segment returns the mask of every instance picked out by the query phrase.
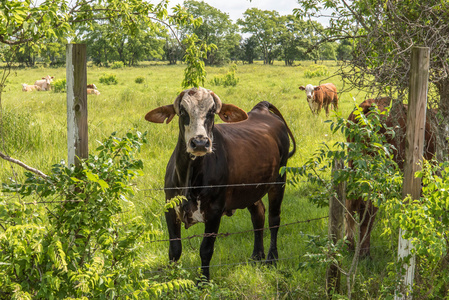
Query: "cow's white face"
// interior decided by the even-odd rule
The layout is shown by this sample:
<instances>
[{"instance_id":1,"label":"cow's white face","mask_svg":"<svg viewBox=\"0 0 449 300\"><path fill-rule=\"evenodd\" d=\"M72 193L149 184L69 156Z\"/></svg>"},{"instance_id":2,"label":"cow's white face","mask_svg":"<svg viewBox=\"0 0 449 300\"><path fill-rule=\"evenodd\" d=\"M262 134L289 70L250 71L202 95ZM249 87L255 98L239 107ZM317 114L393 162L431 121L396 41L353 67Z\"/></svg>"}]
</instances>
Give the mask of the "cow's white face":
<instances>
[{"instance_id":1,"label":"cow's white face","mask_svg":"<svg viewBox=\"0 0 449 300\"><path fill-rule=\"evenodd\" d=\"M242 121L248 118L246 112L234 105L230 104L222 103L219 97L209 90L199 87L182 91L175 100L174 104L162 106L152 110L145 115L145 119L150 122L159 123L163 123L166 119L166 123L169 123L175 115L179 115L180 141L185 144L186 152L194 157L198 156L202 156L212 152L213 136L212 132L214 125L214 118L216 113L225 122L229 123ZM185 149L178 149L182 151Z\"/></svg>"},{"instance_id":2,"label":"cow's white face","mask_svg":"<svg viewBox=\"0 0 449 300\"><path fill-rule=\"evenodd\" d=\"M182 134L184 135L184 140L186 144L186 151L195 156L201 156L212 152L212 148L213 138L212 131L214 124L214 117L221 107L221 102L218 97L208 90L203 88L192 88L184 93L179 100L179 105L175 102L175 110L178 110L179 120Z\"/></svg>"},{"instance_id":3,"label":"cow's white face","mask_svg":"<svg viewBox=\"0 0 449 300\"><path fill-rule=\"evenodd\" d=\"M318 109L319 104L314 102L313 100L314 98L314 92L316 87L311 84L308 84L304 89L306 93L307 99L308 104L310 109L311 109L312 113L316 113Z\"/></svg>"},{"instance_id":4,"label":"cow's white face","mask_svg":"<svg viewBox=\"0 0 449 300\"><path fill-rule=\"evenodd\" d=\"M311 85L313 84L308 84L307 86L306 84L305 90L307 98L307 100L309 103L310 105L310 103L313 99L314 94L315 86Z\"/></svg>"}]
</instances>

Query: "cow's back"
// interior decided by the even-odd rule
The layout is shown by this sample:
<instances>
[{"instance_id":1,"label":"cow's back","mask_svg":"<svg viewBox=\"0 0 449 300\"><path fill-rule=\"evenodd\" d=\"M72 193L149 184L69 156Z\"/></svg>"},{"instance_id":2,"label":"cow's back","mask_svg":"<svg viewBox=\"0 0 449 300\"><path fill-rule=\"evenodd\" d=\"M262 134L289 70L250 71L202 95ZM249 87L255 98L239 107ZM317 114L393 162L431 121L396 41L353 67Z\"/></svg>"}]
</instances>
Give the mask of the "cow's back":
<instances>
[{"instance_id":1,"label":"cow's back","mask_svg":"<svg viewBox=\"0 0 449 300\"><path fill-rule=\"evenodd\" d=\"M322 100L324 104L329 104L333 102L336 102L338 98L337 97L337 91L336 86L332 83L327 83L320 85L323 96L323 100Z\"/></svg>"},{"instance_id":2,"label":"cow's back","mask_svg":"<svg viewBox=\"0 0 449 300\"><path fill-rule=\"evenodd\" d=\"M279 171L281 167L286 165L289 154L289 150L290 142L287 128L283 120L272 113L265 106L261 105L255 107L252 111L248 113L248 119L238 123L234 123L216 124L214 131L214 138L217 139L217 144L222 146L222 149L216 149L216 151L222 151L226 158L226 167L228 170L228 177L227 181L229 185L249 184L251 186L245 187L240 186L227 188L227 209L243 208L248 206L248 203L256 201L262 197L279 178ZM271 184L261 184L258 189L254 189L254 184L271 183Z\"/></svg>"}]
</instances>

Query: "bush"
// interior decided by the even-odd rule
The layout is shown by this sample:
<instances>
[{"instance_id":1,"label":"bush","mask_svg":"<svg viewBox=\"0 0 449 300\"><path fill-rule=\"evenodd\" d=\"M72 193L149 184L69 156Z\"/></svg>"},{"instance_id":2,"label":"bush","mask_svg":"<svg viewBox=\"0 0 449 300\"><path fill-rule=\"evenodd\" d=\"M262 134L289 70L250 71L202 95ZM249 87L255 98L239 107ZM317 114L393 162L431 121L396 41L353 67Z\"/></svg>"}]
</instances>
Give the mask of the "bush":
<instances>
[{"instance_id":1,"label":"bush","mask_svg":"<svg viewBox=\"0 0 449 300\"><path fill-rule=\"evenodd\" d=\"M307 78L311 78L323 76L327 76L329 72L327 67L323 65L318 65L314 64L309 67L309 69L304 72L304 76Z\"/></svg>"},{"instance_id":2,"label":"bush","mask_svg":"<svg viewBox=\"0 0 449 300\"><path fill-rule=\"evenodd\" d=\"M120 69L124 67L124 63L121 61L116 61L112 63L111 68L112 69Z\"/></svg>"},{"instance_id":3,"label":"bush","mask_svg":"<svg viewBox=\"0 0 449 300\"><path fill-rule=\"evenodd\" d=\"M236 86L239 81L239 78L235 76L235 74L237 67L234 63L232 66L231 64L230 70L223 76L216 76L212 79L211 84L217 86L221 86L225 87L232 86Z\"/></svg>"},{"instance_id":4,"label":"bush","mask_svg":"<svg viewBox=\"0 0 449 300\"><path fill-rule=\"evenodd\" d=\"M141 249L158 234L143 222L139 217L124 217L124 211L133 210L133 205L129 198L134 194L130 183L142 174L143 162L133 157L145 140L145 134L135 133L128 133L122 139L113 134L98 147L95 155L91 155L77 168L66 166L64 162L53 165L50 174L42 177L30 172L25 173L26 179L24 183L14 182L3 184L4 195L0 194L0 222L1 226L0 241L0 299L71 299L75 298L92 299L160 299L164 293L178 289L186 290L195 284L189 279L175 279L165 283L156 282L150 273L144 272L151 267L141 257ZM20 195L20 201L15 200L13 195Z\"/></svg>"},{"instance_id":5,"label":"bush","mask_svg":"<svg viewBox=\"0 0 449 300\"><path fill-rule=\"evenodd\" d=\"M99 82L102 83L109 85L116 85L118 82L116 75L112 74L104 74L99 78Z\"/></svg>"},{"instance_id":6,"label":"bush","mask_svg":"<svg viewBox=\"0 0 449 300\"><path fill-rule=\"evenodd\" d=\"M52 90L55 92L66 92L67 88L66 81L66 79L58 79L52 83Z\"/></svg>"},{"instance_id":7,"label":"bush","mask_svg":"<svg viewBox=\"0 0 449 300\"><path fill-rule=\"evenodd\" d=\"M145 78L141 76L140 76L135 79L135 83L140 84L145 82Z\"/></svg>"}]
</instances>

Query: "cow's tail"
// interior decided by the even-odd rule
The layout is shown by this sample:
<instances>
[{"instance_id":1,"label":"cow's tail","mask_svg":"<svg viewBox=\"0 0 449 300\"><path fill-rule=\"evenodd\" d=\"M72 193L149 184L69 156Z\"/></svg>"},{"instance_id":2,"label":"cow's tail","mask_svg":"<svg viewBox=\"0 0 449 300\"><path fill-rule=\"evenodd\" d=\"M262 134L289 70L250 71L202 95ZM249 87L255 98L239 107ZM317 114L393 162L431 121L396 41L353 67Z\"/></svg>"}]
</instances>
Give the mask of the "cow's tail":
<instances>
[{"instance_id":1,"label":"cow's tail","mask_svg":"<svg viewBox=\"0 0 449 300\"><path fill-rule=\"evenodd\" d=\"M289 158L293 156L295 154L296 150L296 143L293 135L284 118L279 110L272 104L266 101L265 101L269 110L280 118L284 123L287 129L289 136L292 141L293 145L293 147L292 151L289 152L288 157Z\"/></svg>"}]
</instances>

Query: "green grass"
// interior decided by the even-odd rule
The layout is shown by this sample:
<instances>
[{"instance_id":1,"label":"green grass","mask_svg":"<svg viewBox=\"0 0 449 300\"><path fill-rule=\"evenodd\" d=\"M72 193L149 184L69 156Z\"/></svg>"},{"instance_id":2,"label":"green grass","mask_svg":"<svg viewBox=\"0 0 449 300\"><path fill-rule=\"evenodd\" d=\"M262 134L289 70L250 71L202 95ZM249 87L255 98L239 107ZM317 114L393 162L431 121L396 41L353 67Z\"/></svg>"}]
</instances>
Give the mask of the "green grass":
<instances>
[{"instance_id":1,"label":"green grass","mask_svg":"<svg viewBox=\"0 0 449 300\"><path fill-rule=\"evenodd\" d=\"M145 167L144 174L135 185L134 214L141 214L146 222L150 223L161 232L160 239L168 239L164 219L160 214L164 201L163 185L165 166L176 143L178 127L176 121L168 124L150 124L144 120L145 114L153 108L172 103L180 91L185 65L146 64L140 67L115 69L101 68L89 65L87 71L88 83L95 83L101 95L88 95L89 148L92 153L100 141L115 131L120 135L132 129L148 132L149 144L143 147L140 155ZM278 246L280 260L276 268L270 268L260 264L247 263L253 248L253 233L245 233L217 238L210 277L221 289L229 289L232 293L225 298L246 299L322 299L325 295L325 270L321 268L298 269L299 264L307 251L305 238L300 233L327 236L327 219L307 223L303 223L282 227L279 232ZM343 83L335 78L318 77L311 79L305 78L304 73L312 63L302 62L298 66L286 67L281 62L269 67L258 63L251 65L238 65L236 72L239 82L235 87L212 86L208 81L204 87L211 89L226 103L232 103L248 111L260 101L267 100L276 106L283 114L296 139L297 153L289 162L288 166L300 166L324 143L330 144L343 139L342 135L332 135L326 120L334 118L333 111L327 119L323 110L317 117L312 115L306 101L305 93L297 88L302 85L332 81L340 90ZM65 68L13 69L1 99L3 111L19 116L26 116L20 130L32 132L24 135L23 141L7 154L45 172L50 172L51 165L67 159L66 122L66 94L50 92L21 92L21 83L33 84L36 80L48 74L58 79L65 79ZM301 184L297 187L287 186L281 214L281 223L285 224L327 215L327 208L317 208L308 201L307 184ZM150 271L163 277L174 271L168 268L168 242L156 242L148 244L141 258L152 262L154 269ZM194 280L200 263L199 250L201 239L196 238L183 242L183 252L180 262L184 275ZM239 232L252 228L249 212L241 209L232 217L223 217L219 232ZM355 102L352 94L339 94L339 112L344 116L348 116L354 105L364 100L360 94ZM384 245L374 249L372 254L375 259L393 254L384 250L389 248L388 242L379 238L379 230L374 230L373 245ZM21 169L0 159L0 181L5 182L12 174L11 167L23 178ZM366 288L367 292L375 295L382 280L375 276L368 286L360 285L359 290ZM225 74L229 67L207 67L208 79ZM99 78L105 73L115 75L118 81L117 85L107 85L99 82ZM183 237L203 233L203 223L182 231ZM364 281L371 276L369 262L362 262L361 268ZM330 75L338 68L335 62L325 62ZM6 143L16 139L8 130L5 134ZM374 266L382 271L385 267L385 258ZM265 235L265 251L269 246L269 231ZM142 84L136 84L135 78L145 78ZM361 290L360 295L367 295ZM367 299L363 296L358 299Z\"/></svg>"}]
</instances>

